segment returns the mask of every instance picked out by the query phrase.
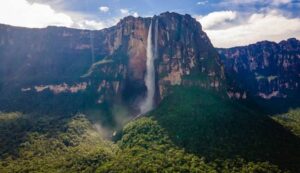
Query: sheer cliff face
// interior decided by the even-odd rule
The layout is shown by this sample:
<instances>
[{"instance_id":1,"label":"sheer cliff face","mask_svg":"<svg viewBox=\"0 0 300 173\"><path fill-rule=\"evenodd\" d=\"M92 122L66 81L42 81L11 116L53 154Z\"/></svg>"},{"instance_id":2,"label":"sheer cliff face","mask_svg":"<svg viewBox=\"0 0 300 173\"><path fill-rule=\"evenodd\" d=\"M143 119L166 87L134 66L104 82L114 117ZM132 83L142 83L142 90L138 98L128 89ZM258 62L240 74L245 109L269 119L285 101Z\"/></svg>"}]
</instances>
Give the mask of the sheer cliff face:
<instances>
[{"instance_id":1,"label":"sheer cliff face","mask_svg":"<svg viewBox=\"0 0 300 173\"><path fill-rule=\"evenodd\" d=\"M159 91L159 96L164 97L168 92L169 86L180 85L196 85L205 88L214 88L219 89L222 82L223 73L220 65L218 62L218 56L209 39L206 34L202 30L201 25L188 15L182 16L172 13L165 13L152 19L158 21L158 48L156 65L157 71Z\"/></svg>"},{"instance_id":2,"label":"sheer cliff face","mask_svg":"<svg viewBox=\"0 0 300 173\"><path fill-rule=\"evenodd\" d=\"M113 30L109 35L108 47L110 47L111 60L118 58L118 53L122 53L128 58L122 59L126 61L127 74L125 78L126 82L122 84L125 91L126 98L131 97L126 94L130 93L134 100L139 97L143 97L145 90L144 78L146 71L146 53L148 32L151 21L153 22L153 34L152 43L154 48L156 75L157 82L156 83L157 88L156 97L158 101L168 94L170 87L176 85L196 85L205 88L213 88L220 89L222 81L222 72L221 67L218 62L218 55L207 36L202 30L201 25L188 15L183 16L175 13L165 13L146 19L140 18L128 17L122 20Z\"/></svg>"},{"instance_id":3,"label":"sheer cliff face","mask_svg":"<svg viewBox=\"0 0 300 173\"><path fill-rule=\"evenodd\" d=\"M227 49L220 49L218 50L221 55L221 59L224 63L228 81L231 88L228 94L230 97L247 98L246 94L252 97L260 98L264 101L278 99L293 100L297 102L299 96L300 72L300 41L296 39L288 39L287 41L283 41L277 44L277 43L265 41L243 47L239 47Z\"/></svg>"},{"instance_id":4,"label":"sheer cliff face","mask_svg":"<svg viewBox=\"0 0 300 173\"><path fill-rule=\"evenodd\" d=\"M126 17L113 27L98 31L78 30L74 29L51 27L43 29L33 29L19 28L2 25L0 27L0 91L3 96L0 100L2 109L21 108L25 107L30 109L31 105L46 107L42 104L55 106L55 103L75 102L76 107L87 107L91 105L95 106L115 101L125 102L135 109L138 103L145 95L146 89L144 79L146 71L146 55L148 32L151 21L153 22L152 41L155 56L156 104L169 93L171 86L180 85L191 85L204 88L220 89L222 84L223 72L218 60L218 55L198 22L189 15L181 15L174 13L164 13L152 18L142 18ZM30 101L24 102L28 97ZM51 104L47 101L51 100Z\"/></svg>"}]
</instances>

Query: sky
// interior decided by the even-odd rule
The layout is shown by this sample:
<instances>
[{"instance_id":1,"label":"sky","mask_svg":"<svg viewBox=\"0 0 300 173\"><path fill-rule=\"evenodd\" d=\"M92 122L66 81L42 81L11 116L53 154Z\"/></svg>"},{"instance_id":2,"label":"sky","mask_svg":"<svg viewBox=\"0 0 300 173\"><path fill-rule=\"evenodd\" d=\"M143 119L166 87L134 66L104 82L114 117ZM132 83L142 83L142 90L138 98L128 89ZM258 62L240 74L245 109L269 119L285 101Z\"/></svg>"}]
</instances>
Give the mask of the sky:
<instances>
[{"instance_id":1,"label":"sky","mask_svg":"<svg viewBox=\"0 0 300 173\"><path fill-rule=\"evenodd\" d=\"M292 37L300 39L300 0L0 0L0 23L5 24L34 28L41 28L49 26L63 26L75 28L98 30L115 25L118 21L126 16L131 15L135 17L148 17L168 11L183 14L189 14L202 24L203 29L208 35L215 47L230 47L246 45L264 40L274 41L278 42Z\"/></svg>"}]
</instances>

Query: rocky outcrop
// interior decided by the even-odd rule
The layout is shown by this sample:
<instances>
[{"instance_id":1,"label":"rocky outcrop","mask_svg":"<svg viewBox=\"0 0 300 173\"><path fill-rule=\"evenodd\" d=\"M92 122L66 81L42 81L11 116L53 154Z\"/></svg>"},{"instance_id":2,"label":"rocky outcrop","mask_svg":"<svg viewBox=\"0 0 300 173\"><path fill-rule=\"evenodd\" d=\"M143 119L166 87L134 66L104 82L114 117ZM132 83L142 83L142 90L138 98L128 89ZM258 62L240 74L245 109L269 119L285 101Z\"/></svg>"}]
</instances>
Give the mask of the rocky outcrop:
<instances>
[{"instance_id":1,"label":"rocky outcrop","mask_svg":"<svg viewBox=\"0 0 300 173\"><path fill-rule=\"evenodd\" d=\"M0 92L1 96L0 101L0 109L14 109L16 104L21 108L26 107L31 108L30 104L36 105L36 100L39 100L40 105L55 105L57 98L63 99L63 103L71 104L76 101L76 109L82 105L92 105L96 106L118 101L128 104L134 111L145 95L146 89L144 79L146 71L146 55L148 32L151 20L156 27L152 27L153 33L152 43L155 44L155 58L156 92L155 99L157 103L170 92L171 87L177 85L191 85L209 89L219 90L222 88L224 75L217 51L213 47L207 35L203 32L200 24L189 15L182 15L167 12L151 18L137 18L130 16L123 19L115 26L107 29L97 31L81 30L58 27L50 27L43 29L34 29L22 28L0 25ZM32 100L25 103L24 100ZM50 104L46 100L52 100Z\"/></svg>"},{"instance_id":2,"label":"rocky outcrop","mask_svg":"<svg viewBox=\"0 0 300 173\"><path fill-rule=\"evenodd\" d=\"M155 17L153 20L158 20L158 50L157 54L158 59L156 62L158 77L158 81L160 97L163 97L168 94L168 87L176 85L196 85L205 88L214 88L219 89L223 79L223 72L219 62L217 53L213 47L207 35L203 32L200 24L189 15L182 16L174 13L165 13Z\"/></svg>"},{"instance_id":3,"label":"rocky outcrop","mask_svg":"<svg viewBox=\"0 0 300 173\"><path fill-rule=\"evenodd\" d=\"M266 41L256 43L248 46L231 48L229 49L217 49L221 56L221 59L224 64L228 83L230 87L228 93L231 96L237 95L238 96L246 94L250 97L257 99L260 98L264 102L274 103L271 100L278 100L279 105L269 105L275 107L277 106L282 107L286 102L286 105L297 105L299 101L300 92L299 88L300 80L300 41L294 38L278 43ZM237 98L243 98L242 96Z\"/></svg>"}]
</instances>

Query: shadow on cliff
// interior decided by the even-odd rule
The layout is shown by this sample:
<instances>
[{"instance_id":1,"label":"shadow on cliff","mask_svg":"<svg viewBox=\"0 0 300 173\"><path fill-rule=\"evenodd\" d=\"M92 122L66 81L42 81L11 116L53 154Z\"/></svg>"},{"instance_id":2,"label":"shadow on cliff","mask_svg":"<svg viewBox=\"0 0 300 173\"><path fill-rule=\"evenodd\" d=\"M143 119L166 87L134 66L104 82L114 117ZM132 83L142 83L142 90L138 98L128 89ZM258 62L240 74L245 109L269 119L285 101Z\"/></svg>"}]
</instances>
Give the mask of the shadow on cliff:
<instances>
[{"instance_id":1,"label":"shadow on cliff","mask_svg":"<svg viewBox=\"0 0 300 173\"><path fill-rule=\"evenodd\" d=\"M260 98L256 98L255 101L257 105L258 105L265 110L266 110L269 115L273 115L285 113L292 109L295 109L300 107L299 96L295 96L288 98L284 99L280 98L274 98L269 100L265 100Z\"/></svg>"}]
</instances>

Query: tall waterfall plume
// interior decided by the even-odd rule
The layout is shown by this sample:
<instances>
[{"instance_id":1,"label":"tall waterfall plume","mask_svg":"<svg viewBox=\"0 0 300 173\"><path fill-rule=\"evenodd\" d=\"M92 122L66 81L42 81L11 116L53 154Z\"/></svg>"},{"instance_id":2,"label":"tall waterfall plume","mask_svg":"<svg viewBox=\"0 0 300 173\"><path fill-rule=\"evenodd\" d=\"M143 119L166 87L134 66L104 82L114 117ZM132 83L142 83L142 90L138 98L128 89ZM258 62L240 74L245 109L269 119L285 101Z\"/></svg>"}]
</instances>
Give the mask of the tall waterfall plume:
<instances>
[{"instance_id":1,"label":"tall waterfall plume","mask_svg":"<svg viewBox=\"0 0 300 173\"><path fill-rule=\"evenodd\" d=\"M143 114L153 109L154 105L155 86L155 76L154 59L155 59L153 51L152 40L152 20L151 22L148 33L147 44L147 53L146 70L146 74L144 79L147 90L146 96L140 107L141 114Z\"/></svg>"},{"instance_id":2,"label":"tall waterfall plume","mask_svg":"<svg viewBox=\"0 0 300 173\"><path fill-rule=\"evenodd\" d=\"M156 19L155 24L155 28L154 33L155 31L154 36L154 55L155 59L154 57L155 60L158 56L158 19Z\"/></svg>"}]
</instances>

